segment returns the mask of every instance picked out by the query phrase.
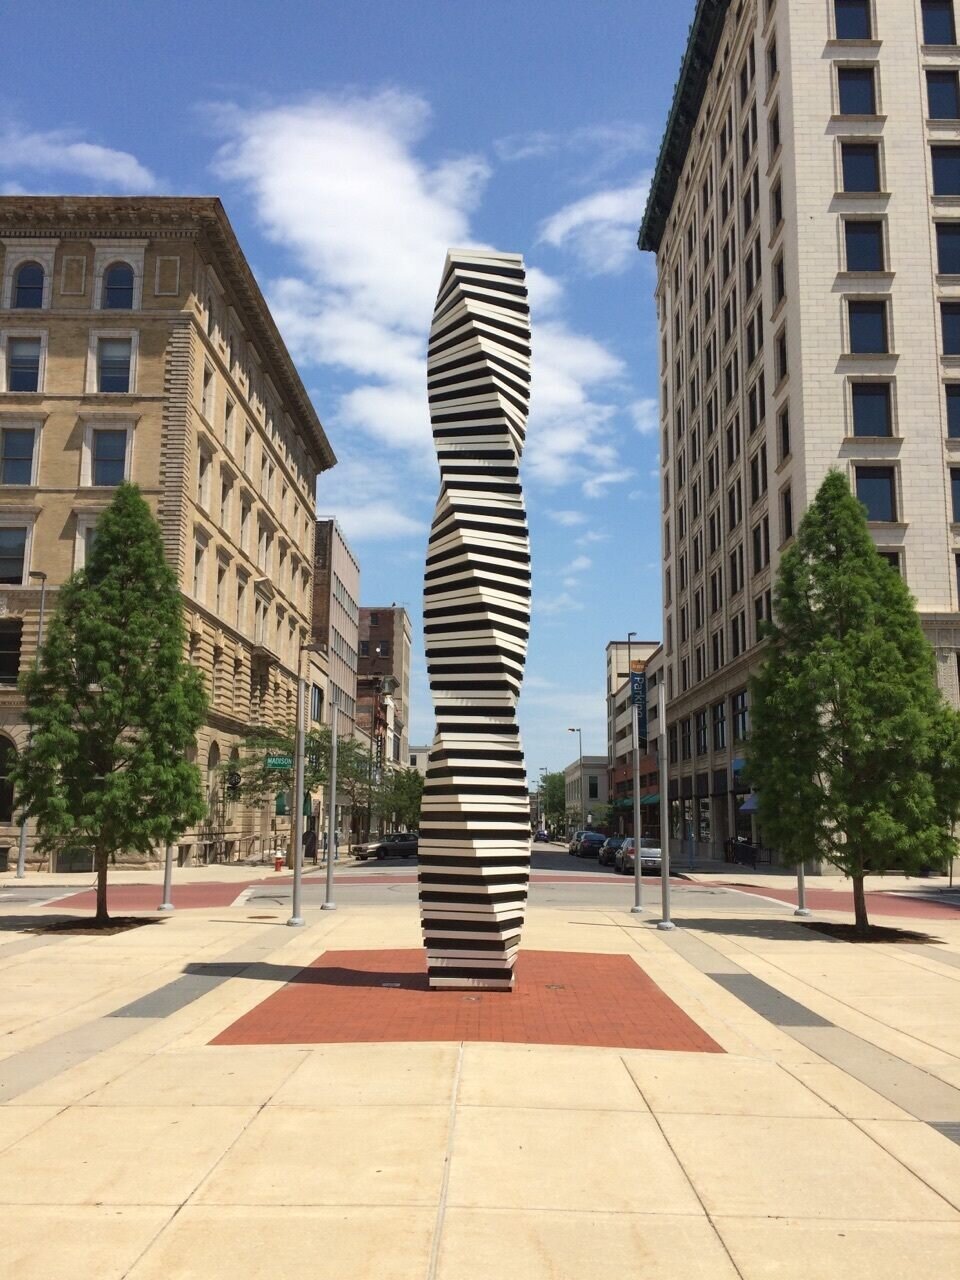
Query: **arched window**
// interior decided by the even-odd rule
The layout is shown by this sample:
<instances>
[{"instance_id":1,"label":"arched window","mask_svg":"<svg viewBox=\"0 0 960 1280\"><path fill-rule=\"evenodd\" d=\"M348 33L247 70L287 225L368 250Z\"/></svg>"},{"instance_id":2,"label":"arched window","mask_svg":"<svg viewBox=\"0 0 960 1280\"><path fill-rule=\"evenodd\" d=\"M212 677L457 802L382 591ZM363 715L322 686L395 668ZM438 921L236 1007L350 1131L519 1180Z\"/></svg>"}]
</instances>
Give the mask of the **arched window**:
<instances>
[{"instance_id":1,"label":"arched window","mask_svg":"<svg viewBox=\"0 0 960 1280\"><path fill-rule=\"evenodd\" d=\"M129 310L133 308L134 278L133 268L126 262L117 262L107 267L103 276L102 309Z\"/></svg>"},{"instance_id":2,"label":"arched window","mask_svg":"<svg viewBox=\"0 0 960 1280\"><path fill-rule=\"evenodd\" d=\"M16 272L14 284L13 307L17 309L39 309L43 306L44 272L43 268L39 263L33 262L22 263Z\"/></svg>"},{"instance_id":3,"label":"arched window","mask_svg":"<svg viewBox=\"0 0 960 1280\"><path fill-rule=\"evenodd\" d=\"M214 742L209 747L207 763L207 793L208 801L212 809L216 807L219 797L219 780L218 773L221 757L221 753L218 743Z\"/></svg>"},{"instance_id":4,"label":"arched window","mask_svg":"<svg viewBox=\"0 0 960 1280\"><path fill-rule=\"evenodd\" d=\"M14 795L13 784L10 778L10 770L16 759L18 753L13 743L8 738L0 738L0 823L9 824L13 822Z\"/></svg>"}]
</instances>

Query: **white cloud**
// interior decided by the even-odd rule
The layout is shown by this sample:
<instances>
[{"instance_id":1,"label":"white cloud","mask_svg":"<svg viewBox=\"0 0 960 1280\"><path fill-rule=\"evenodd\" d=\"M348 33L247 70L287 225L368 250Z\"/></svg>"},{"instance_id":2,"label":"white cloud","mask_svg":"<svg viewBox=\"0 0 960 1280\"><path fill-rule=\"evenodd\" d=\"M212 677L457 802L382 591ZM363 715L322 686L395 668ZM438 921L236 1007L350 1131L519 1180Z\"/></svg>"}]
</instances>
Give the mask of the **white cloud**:
<instances>
[{"instance_id":1,"label":"white cloud","mask_svg":"<svg viewBox=\"0 0 960 1280\"><path fill-rule=\"evenodd\" d=\"M586 523L586 517L583 513L572 510L551 510L547 512L550 519L564 526L574 526Z\"/></svg>"},{"instance_id":2,"label":"white cloud","mask_svg":"<svg viewBox=\"0 0 960 1280\"><path fill-rule=\"evenodd\" d=\"M415 477L410 475L403 461L395 462L350 450L340 453L337 466L332 472L321 475L318 487L318 509L337 518L350 541L357 542L394 539L426 534L428 506L427 486L423 485L419 495Z\"/></svg>"},{"instance_id":3,"label":"white cloud","mask_svg":"<svg viewBox=\"0 0 960 1280\"><path fill-rule=\"evenodd\" d=\"M582 487L585 496L593 499L603 497L608 487L624 482L632 477L634 473L632 470L619 468L606 471L601 471L585 480Z\"/></svg>"},{"instance_id":4,"label":"white cloud","mask_svg":"<svg viewBox=\"0 0 960 1280\"><path fill-rule=\"evenodd\" d=\"M609 533L593 530L589 530L575 539L576 545L583 546L591 545L608 541L611 535Z\"/></svg>"},{"instance_id":5,"label":"white cloud","mask_svg":"<svg viewBox=\"0 0 960 1280\"><path fill-rule=\"evenodd\" d=\"M584 572L592 566L592 561L587 555L579 555L559 571L562 574L578 574Z\"/></svg>"},{"instance_id":6,"label":"white cloud","mask_svg":"<svg viewBox=\"0 0 960 1280\"><path fill-rule=\"evenodd\" d=\"M656 432L659 426L659 408L657 399L648 397L636 400L629 406L635 429L642 434L648 434Z\"/></svg>"},{"instance_id":7,"label":"white cloud","mask_svg":"<svg viewBox=\"0 0 960 1280\"><path fill-rule=\"evenodd\" d=\"M584 606L582 602L575 600L566 590L554 596L538 596L534 594L532 607L535 613L548 614L555 614L567 611L577 611L582 610Z\"/></svg>"},{"instance_id":8,"label":"white cloud","mask_svg":"<svg viewBox=\"0 0 960 1280\"><path fill-rule=\"evenodd\" d=\"M0 169L13 169L21 174L25 171L41 174L68 174L97 185L127 191L150 192L158 185L155 176L130 153L84 141L75 132L65 130L29 131L11 122L0 127Z\"/></svg>"},{"instance_id":9,"label":"white cloud","mask_svg":"<svg viewBox=\"0 0 960 1280\"><path fill-rule=\"evenodd\" d=\"M338 510L337 518L344 530L348 541L357 542L389 539L423 533L426 527L423 522L418 521L388 505L380 504L350 504Z\"/></svg>"},{"instance_id":10,"label":"white cloud","mask_svg":"<svg viewBox=\"0 0 960 1280\"><path fill-rule=\"evenodd\" d=\"M566 205L543 222L540 229L540 240L557 248L570 248L587 271L593 274L614 274L625 270L628 265L639 257L636 246L637 232L645 207L649 186L649 176L644 176L628 186L604 189Z\"/></svg>"},{"instance_id":11,"label":"white cloud","mask_svg":"<svg viewBox=\"0 0 960 1280\"><path fill-rule=\"evenodd\" d=\"M266 235L289 252L293 269L268 290L280 327L300 364L331 366L346 376L337 402L319 406L342 454L338 431L377 440L417 460L424 473L419 483L435 485L425 385L425 348L439 276L448 246L477 244L470 219L485 190L490 170L482 156L466 155L430 164L419 153L431 117L428 103L417 95L390 90L369 96L316 96L301 102L251 110L229 107L218 114L226 140L215 160L217 174L242 186ZM529 267L528 278L534 322L532 401L526 462L531 477L550 485L584 481L611 468L616 459L611 440L615 407L602 399L609 385L626 376L623 362L594 338L572 332L559 315L564 295L562 283L541 269Z\"/></svg>"},{"instance_id":12,"label":"white cloud","mask_svg":"<svg viewBox=\"0 0 960 1280\"><path fill-rule=\"evenodd\" d=\"M647 126L636 122L615 122L607 124L584 126L566 133L538 130L507 136L494 141L494 150L499 160L507 163L532 160L566 153L580 165L586 157L587 165L583 178L589 180L611 169L625 160L650 150L651 136Z\"/></svg>"}]
</instances>

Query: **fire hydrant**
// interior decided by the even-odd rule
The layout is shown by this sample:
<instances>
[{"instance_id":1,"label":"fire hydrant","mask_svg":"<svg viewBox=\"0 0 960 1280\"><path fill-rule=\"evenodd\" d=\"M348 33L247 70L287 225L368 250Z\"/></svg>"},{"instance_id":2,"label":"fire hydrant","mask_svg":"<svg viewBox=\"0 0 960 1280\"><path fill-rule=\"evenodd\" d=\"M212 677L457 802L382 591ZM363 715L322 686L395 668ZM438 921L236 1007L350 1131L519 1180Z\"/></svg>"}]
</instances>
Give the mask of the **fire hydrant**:
<instances>
[{"instance_id":1,"label":"fire hydrant","mask_svg":"<svg viewBox=\"0 0 960 1280\"><path fill-rule=\"evenodd\" d=\"M274 868L275 872L279 872L283 870L285 862L285 858L283 853L277 852L274 859Z\"/></svg>"}]
</instances>

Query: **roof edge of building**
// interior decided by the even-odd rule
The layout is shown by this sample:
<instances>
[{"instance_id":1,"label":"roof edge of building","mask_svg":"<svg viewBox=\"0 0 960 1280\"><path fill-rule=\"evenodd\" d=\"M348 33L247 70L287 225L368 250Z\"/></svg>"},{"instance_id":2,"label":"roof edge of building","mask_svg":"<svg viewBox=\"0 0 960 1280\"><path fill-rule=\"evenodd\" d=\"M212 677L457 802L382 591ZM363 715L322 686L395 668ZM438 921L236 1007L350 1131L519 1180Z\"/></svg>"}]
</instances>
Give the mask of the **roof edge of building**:
<instances>
[{"instance_id":1,"label":"roof edge of building","mask_svg":"<svg viewBox=\"0 0 960 1280\"><path fill-rule=\"evenodd\" d=\"M695 124L706 89L730 0L698 0L657 161L638 237L638 250L658 252L670 210L673 203Z\"/></svg>"},{"instance_id":2,"label":"roof edge of building","mask_svg":"<svg viewBox=\"0 0 960 1280\"><path fill-rule=\"evenodd\" d=\"M141 230L155 233L160 229L205 232L230 272L230 282L259 325L256 336L271 357L301 415L311 429L313 447L325 470L332 468L337 460L320 420L218 196L140 196L0 195L0 236L31 231L35 234L84 234L109 222L109 230L120 236Z\"/></svg>"}]
</instances>

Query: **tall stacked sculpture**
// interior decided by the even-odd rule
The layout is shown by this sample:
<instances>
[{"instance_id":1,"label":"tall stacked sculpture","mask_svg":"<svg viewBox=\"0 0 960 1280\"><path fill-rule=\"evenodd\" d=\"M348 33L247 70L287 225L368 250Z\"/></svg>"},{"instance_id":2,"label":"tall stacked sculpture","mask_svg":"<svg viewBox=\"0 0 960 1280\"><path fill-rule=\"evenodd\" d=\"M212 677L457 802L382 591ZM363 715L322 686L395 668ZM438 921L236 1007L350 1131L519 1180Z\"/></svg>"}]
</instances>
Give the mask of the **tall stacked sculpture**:
<instances>
[{"instance_id":1,"label":"tall stacked sculpture","mask_svg":"<svg viewBox=\"0 0 960 1280\"><path fill-rule=\"evenodd\" d=\"M531 582L529 540L519 472L529 400L530 330L524 266L521 255L449 250L438 294L428 348L428 396L441 482L428 548L425 576L424 619L427 665L436 714L436 734L427 769L420 822L419 865L421 917L430 986L511 989L529 882L529 802L516 714L529 630Z\"/></svg>"}]
</instances>

